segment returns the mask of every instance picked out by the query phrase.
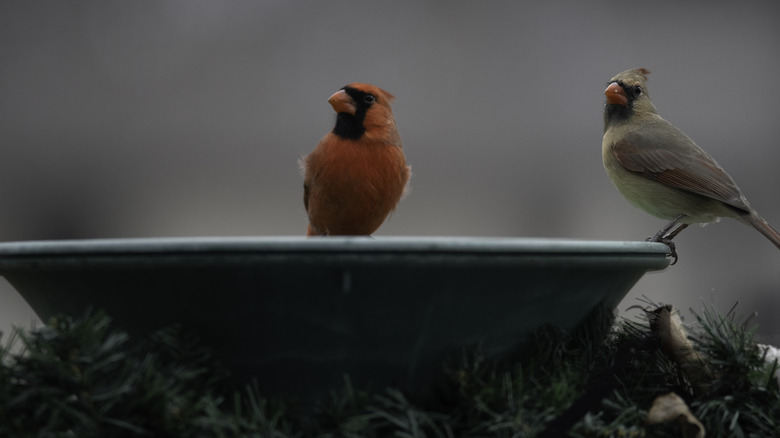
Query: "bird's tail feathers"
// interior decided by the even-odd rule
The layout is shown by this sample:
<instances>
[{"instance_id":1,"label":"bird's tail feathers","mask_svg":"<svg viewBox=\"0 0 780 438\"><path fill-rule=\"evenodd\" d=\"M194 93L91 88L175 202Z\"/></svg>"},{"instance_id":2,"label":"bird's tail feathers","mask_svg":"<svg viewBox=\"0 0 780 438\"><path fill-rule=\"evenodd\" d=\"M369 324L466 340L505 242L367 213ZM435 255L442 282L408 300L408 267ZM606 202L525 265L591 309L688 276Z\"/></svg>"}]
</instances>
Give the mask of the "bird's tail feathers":
<instances>
[{"instance_id":1,"label":"bird's tail feathers","mask_svg":"<svg viewBox=\"0 0 780 438\"><path fill-rule=\"evenodd\" d=\"M780 249L780 233L770 225L759 215L754 211L750 213L742 215L741 218L744 223L751 225L771 241L774 245Z\"/></svg>"}]
</instances>

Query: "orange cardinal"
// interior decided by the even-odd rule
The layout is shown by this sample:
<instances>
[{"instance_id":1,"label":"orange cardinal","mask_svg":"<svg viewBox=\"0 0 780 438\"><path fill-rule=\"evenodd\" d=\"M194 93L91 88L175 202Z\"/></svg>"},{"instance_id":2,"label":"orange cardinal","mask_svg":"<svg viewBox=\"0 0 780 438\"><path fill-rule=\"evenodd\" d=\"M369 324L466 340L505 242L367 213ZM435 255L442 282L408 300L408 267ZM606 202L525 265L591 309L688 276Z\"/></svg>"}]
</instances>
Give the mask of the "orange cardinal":
<instances>
[{"instance_id":1,"label":"orange cardinal","mask_svg":"<svg viewBox=\"0 0 780 438\"><path fill-rule=\"evenodd\" d=\"M336 124L332 131L322 138L313 152L301 159L300 163L304 178L304 203L309 219L307 235L371 235L394 209L404 193L411 173L407 165L390 105L394 97L380 88L365 83L352 83L333 94L328 101L337 113Z\"/></svg>"}]
</instances>

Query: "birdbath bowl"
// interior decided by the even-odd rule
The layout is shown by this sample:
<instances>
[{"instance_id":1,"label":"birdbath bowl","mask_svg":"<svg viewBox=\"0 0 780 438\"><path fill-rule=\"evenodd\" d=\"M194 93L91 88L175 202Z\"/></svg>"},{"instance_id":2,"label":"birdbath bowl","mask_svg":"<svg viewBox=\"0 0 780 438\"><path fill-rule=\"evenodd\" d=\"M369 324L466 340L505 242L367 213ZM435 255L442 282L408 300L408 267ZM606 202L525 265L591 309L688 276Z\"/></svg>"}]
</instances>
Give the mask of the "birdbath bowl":
<instances>
[{"instance_id":1,"label":"birdbath bowl","mask_svg":"<svg viewBox=\"0 0 780 438\"><path fill-rule=\"evenodd\" d=\"M35 241L0 243L0 271L44 322L58 312L81 317L87 308L104 309L114 320L116 327L136 336L176 324L196 330L202 341L211 346L237 379L256 378L262 392L272 396L313 400L341 387L347 373L355 386L379 389L389 385L412 390L424 388L448 356L477 343L489 358L515 350L531 331L546 323L570 330L598 305L614 308L645 272L666 268L668 248L661 243L546 239L439 237L248 237L244 238L178 238Z\"/></svg>"}]
</instances>

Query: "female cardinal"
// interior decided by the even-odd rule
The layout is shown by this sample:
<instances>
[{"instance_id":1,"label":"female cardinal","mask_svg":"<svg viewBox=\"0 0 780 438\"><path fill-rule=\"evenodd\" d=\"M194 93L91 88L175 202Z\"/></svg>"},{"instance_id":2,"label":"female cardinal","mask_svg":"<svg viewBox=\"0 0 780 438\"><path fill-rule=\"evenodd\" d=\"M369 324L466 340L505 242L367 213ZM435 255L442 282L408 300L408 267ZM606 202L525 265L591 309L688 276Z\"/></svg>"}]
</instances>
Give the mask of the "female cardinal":
<instances>
[{"instance_id":1,"label":"female cardinal","mask_svg":"<svg viewBox=\"0 0 780 438\"><path fill-rule=\"evenodd\" d=\"M304 203L309 219L307 235L371 235L394 209L404 193L410 177L410 168L406 163L390 104L394 97L387 92L373 85L361 83L352 83L333 94L328 100L337 114L335 128L321 139L314 151L299 161L304 177Z\"/></svg>"},{"instance_id":2,"label":"female cardinal","mask_svg":"<svg viewBox=\"0 0 780 438\"><path fill-rule=\"evenodd\" d=\"M732 178L706 153L681 131L660 116L650 99L646 85L648 70L641 68L619 73L610 80L605 91L604 128L605 132L602 145L602 158L607 173L622 195L633 205L653 215L672 221L649 240L665 242L676 260L676 252L671 239L691 223L705 223L716 221L721 217L730 217L755 228L780 248L780 233L769 225L750 205Z\"/></svg>"}]
</instances>

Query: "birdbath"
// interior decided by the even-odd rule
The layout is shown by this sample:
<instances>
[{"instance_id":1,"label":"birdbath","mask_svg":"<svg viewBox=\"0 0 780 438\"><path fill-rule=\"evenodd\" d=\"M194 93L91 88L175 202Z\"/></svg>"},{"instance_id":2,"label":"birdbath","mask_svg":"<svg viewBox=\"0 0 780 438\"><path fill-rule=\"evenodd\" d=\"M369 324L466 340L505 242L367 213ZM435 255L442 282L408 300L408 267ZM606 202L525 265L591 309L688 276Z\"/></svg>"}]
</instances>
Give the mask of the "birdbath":
<instances>
[{"instance_id":1,"label":"birdbath","mask_svg":"<svg viewBox=\"0 0 780 438\"><path fill-rule=\"evenodd\" d=\"M245 382L254 377L266 395L311 401L341 386L346 373L357 387L381 388L390 385L414 391L425 387L446 358L466 347L478 344L489 358L515 350L532 331L545 323L571 330L599 305L613 309L646 272L665 268L669 263L666 245L650 242L594 241L549 239L446 237L250 237L232 238L177 238L38 241L0 243L0 271L44 322L58 312L79 317L90 307L107 311L118 328L139 336L177 323L194 330L231 370L235 379Z\"/></svg>"}]
</instances>

